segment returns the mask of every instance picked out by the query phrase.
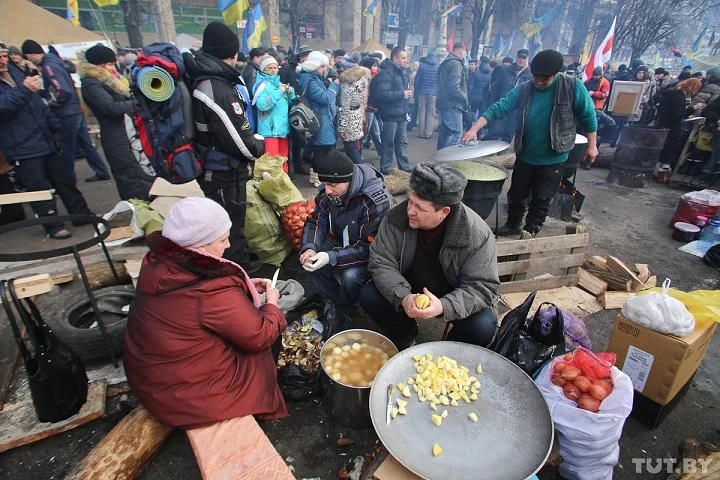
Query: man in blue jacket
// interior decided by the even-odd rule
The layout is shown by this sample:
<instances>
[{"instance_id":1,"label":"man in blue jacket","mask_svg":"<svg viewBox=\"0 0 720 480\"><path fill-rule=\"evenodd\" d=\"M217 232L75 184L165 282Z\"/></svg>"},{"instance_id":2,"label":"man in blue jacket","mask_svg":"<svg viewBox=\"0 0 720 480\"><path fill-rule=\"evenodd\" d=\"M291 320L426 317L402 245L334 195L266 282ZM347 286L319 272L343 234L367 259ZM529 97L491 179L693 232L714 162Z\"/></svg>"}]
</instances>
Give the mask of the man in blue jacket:
<instances>
[{"instance_id":1,"label":"man in blue jacket","mask_svg":"<svg viewBox=\"0 0 720 480\"><path fill-rule=\"evenodd\" d=\"M72 78L66 70L60 57L54 54L45 54L41 46L33 40L26 40L22 46L22 51L26 58L42 69L42 76L44 83L44 96L47 100L54 114L62 125L63 151L63 161L71 175L75 178L74 164L76 156L76 146L79 144L85 154L88 163L96 174L85 180L89 182L109 180L110 174L90 139L82 108Z\"/></svg>"},{"instance_id":2,"label":"man in blue jacket","mask_svg":"<svg viewBox=\"0 0 720 480\"><path fill-rule=\"evenodd\" d=\"M316 290L350 313L356 308L360 289L369 278L367 270L370 246L376 235L381 221L394 204L393 196L385 190L383 176L368 163L355 165L349 157L340 152L332 151L314 164L322 185L316 200L316 208L306 222L303 231L300 261L304 269L310 273L310 278ZM340 286L335 278L336 273L341 278Z\"/></svg>"},{"instance_id":3,"label":"man in blue jacket","mask_svg":"<svg viewBox=\"0 0 720 480\"><path fill-rule=\"evenodd\" d=\"M383 120L382 139L382 149L380 153L380 169L383 174L388 174L393 167L393 152L396 156L399 169L408 172L412 171L408 156L407 127L408 100L412 93L409 87L408 57L406 51L401 47L395 47L391 53L391 59L385 59L380 66L380 72L372 81L370 87L370 103L378 109L377 115Z\"/></svg>"},{"instance_id":4,"label":"man in blue jacket","mask_svg":"<svg viewBox=\"0 0 720 480\"><path fill-rule=\"evenodd\" d=\"M93 215L80 191L76 187L75 180L64 167L56 149L53 133L60 130L59 123L37 92L42 88L42 80L38 75L26 76L20 69L9 63L8 50L0 44L0 132L0 149L5 155L9 163L14 166L20 181L26 191L36 191L54 189L70 214L83 215ZM57 216L57 206L54 199L29 203L37 217ZM43 225L47 235L53 239L64 239L70 237L71 233L65 229L62 222Z\"/></svg>"}]
</instances>

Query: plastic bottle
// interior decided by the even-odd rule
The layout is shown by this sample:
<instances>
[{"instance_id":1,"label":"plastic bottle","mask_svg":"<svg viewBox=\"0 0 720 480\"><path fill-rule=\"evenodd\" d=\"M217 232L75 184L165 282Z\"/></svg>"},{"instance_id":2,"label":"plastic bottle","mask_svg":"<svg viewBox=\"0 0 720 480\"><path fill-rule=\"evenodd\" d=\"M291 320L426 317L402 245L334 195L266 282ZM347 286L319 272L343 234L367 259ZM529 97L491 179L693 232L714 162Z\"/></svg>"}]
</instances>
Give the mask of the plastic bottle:
<instances>
[{"instance_id":1,"label":"plastic bottle","mask_svg":"<svg viewBox=\"0 0 720 480\"><path fill-rule=\"evenodd\" d=\"M705 252L711 248L715 244L720 242L720 220L710 220L708 225L701 231L700 237L698 241L697 246L699 250Z\"/></svg>"},{"instance_id":2,"label":"plastic bottle","mask_svg":"<svg viewBox=\"0 0 720 480\"><path fill-rule=\"evenodd\" d=\"M698 215L695 221L695 225L699 227L700 229L694 237L694 241L695 240L699 239L700 235L701 232L704 227L708 225L708 218L704 216Z\"/></svg>"}]
</instances>

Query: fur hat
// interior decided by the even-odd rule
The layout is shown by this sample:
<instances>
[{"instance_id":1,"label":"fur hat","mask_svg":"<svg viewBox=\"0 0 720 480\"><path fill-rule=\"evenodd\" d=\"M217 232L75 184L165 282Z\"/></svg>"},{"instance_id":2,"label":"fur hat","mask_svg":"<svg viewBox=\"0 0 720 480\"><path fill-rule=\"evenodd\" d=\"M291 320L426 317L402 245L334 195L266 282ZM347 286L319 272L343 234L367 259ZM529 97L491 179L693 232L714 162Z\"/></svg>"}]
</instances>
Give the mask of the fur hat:
<instances>
[{"instance_id":1,"label":"fur hat","mask_svg":"<svg viewBox=\"0 0 720 480\"><path fill-rule=\"evenodd\" d=\"M459 171L453 169L442 163L433 163L427 162L416 165L411 172L409 183L409 188L420 197L424 199L443 206L454 205L460 203L462 199L467 180Z\"/></svg>"},{"instance_id":2,"label":"fur hat","mask_svg":"<svg viewBox=\"0 0 720 480\"><path fill-rule=\"evenodd\" d=\"M85 57L88 63L95 65L102 65L108 63L115 63L117 59L115 52L111 49L101 44L97 44L90 48L85 52Z\"/></svg>"},{"instance_id":3,"label":"fur hat","mask_svg":"<svg viewBox=\"0 0 720 480\"><path fill-rule=\"evenodd\" d=\"M319 160L316 161L314 169L318 176L319 181L331 183L346 183L351 181L354 171L354 165L351 159L343 153L338 151L331 151Z\"/></svg>"},{"instance_id":4,"label":"fur hat","mask_svg":"<svg viewBox=\"0 0 720 480\"><path fill-rule=\"evenodd\" d=\"M267 54L263 56L262 56L260 60L260 71L263 72L269 66L275 64L273 65L278 65L278 61L272 56Z\"/></svg>"},{"instance_id":5,"label":"fur hat","mask_svg":"<svg viewBox=\"0 0 720 480\"><path fill-rule=\"evenodd\" d=\"M560 70L564 63L564 58L562 54L555 50L548 49L540 52L534 57L531 63L530 68L533 75L548 77L557 74Z\"/></svg>"},{"instance_id":6,"label":"fur hat","mask_svg":"<svg viewBox=\"0 0 720 480\"><path fill-rule=\"evenodd\" d=\"M40 44L34 40L28 39L22 44L21 48L23 55L32 54L45 54Z\"/></svg>"},{"instance_id":7,"label":"fur hat","mask_svg":"<svg viewBox=\"0 0 720 480\"><path fill-rule=\"evenodd\" d=\"M166 217L162 230L162 235L182 247L199 247L207 245L217 240L229 231L232 224L228 214L223 207L214 201L207 198L190 197L181 200L171 207Z\"/></svg>"},{"instance_id":8,"label":"fur hat","mask_svg":"<svg viewBox=\"0 0 720 480\"><path fill-rule=\"evenodd\" d=\"M307 57L306 61L297 67L301 71L310 72L314 72L320 67L329 65L328 59L324 53L319 51L312 51Z\"/></svg>"},{"instance_id":9,"label":"fur hat","mask_svg":"<svg viewBox=\"0 0 720 480\"><path fill-rule=\"evenodd\" d=\"M234 57L238 52L240 46L238 36L228 26L221 22L211 22L205 29L203 33L202 50L205 54L222 60Z\"/></svg>"}]
</instances>

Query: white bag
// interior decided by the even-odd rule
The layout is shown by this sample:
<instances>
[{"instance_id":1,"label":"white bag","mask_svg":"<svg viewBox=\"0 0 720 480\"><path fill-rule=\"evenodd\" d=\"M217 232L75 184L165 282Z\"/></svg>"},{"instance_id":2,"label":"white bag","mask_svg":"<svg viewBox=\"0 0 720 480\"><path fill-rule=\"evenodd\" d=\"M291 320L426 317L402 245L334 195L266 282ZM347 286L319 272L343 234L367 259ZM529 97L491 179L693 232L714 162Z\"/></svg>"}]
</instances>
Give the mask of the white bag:
<instances>
[{"instance_id":1,"label":"white bag","mask_svg":"<svg viewBox=\"0 0 720 480\"><path fill-rule=\"evenodd\" d=\"M128 211L132 211L132 217L130 225L134 232L133 236L112 241L105 242L105 246L109 247L121 245L135 239L144 237L145 235L143 229L138 226L135 214L135 208L133 204L127 201L119 201L111 211L103 215L104 220L109 221L119 214ZM105 231L105 227L99 224L98 228L101 233Z\"/></svg>"},{"instance_id":2,"label":"white bag","mask_svg":"<svg viewBox=\"0 0 720 480\"><path fill-rule=\"evenodd\" d=\"M670 286L671 281L667 278L663 284L663 293L652 292L648 294L636 296L628 299L622 309L622 315L629 320L652 330L682 337L691 334L695 327L695 319L683 303L667 294Z\"/></svg>"},{"instance_id":3,"label":"white bag","mask_svg":"<svg viewBox=\"0 0 720 480\"><path fill-rule=\"evenodd\" d=\"M603 400L597 413L593 413L577 407L575 403L564 396L562 388L552 383L550 379L553 364L562 359L558 357L541 371L535 381L547 403L557 432L560 451L563 460L558 471L566 480L611 480L613 476L613 468L618 462L620 450L618 442L626 419L632 409L634 392L631 379L619 369L612 367L611 374L614 385L613 392Z\"/></svg>"}]
</instances>

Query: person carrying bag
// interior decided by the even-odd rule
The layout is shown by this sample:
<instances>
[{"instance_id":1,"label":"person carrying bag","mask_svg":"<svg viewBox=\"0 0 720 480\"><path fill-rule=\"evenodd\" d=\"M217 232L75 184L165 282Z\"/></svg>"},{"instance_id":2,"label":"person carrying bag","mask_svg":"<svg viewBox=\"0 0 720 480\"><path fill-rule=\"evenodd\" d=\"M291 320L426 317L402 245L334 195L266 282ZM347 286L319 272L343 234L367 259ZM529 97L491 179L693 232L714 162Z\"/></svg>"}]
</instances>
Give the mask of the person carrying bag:
<instances>
[{"instance_id":1,"label":"person carrying bag","mask_svg":"<svg viewBox=\"0 0 720 480\"><path fill-rule=\"evenodd\" d=\"M33 404L40 422L59 422L76 414L87 401L88 387L88 379L83 361L68 347L64 344L44 321L34 303L28 298L24 299L25 306L18 298L14 286L14 279L0 281L0 297L24 363ZM22 337L15 315L9 302L6 289L15 308L19 315L32 348L29 349Z\"/></svg>"}]
</instances>

